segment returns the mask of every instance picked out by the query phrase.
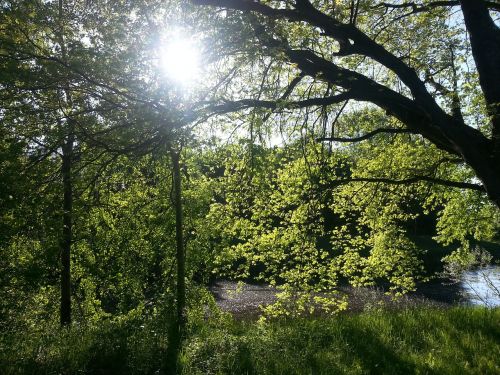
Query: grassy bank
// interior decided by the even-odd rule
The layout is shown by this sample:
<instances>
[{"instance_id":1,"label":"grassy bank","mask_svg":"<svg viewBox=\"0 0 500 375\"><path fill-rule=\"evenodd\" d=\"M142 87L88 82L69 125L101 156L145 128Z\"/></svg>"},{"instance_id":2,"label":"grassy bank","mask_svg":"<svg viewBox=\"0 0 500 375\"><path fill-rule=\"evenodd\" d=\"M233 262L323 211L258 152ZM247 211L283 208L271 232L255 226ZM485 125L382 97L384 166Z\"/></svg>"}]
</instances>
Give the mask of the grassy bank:
<instances>
[{"instance_id":1,"label":"grassy bank","mask_svg":"<svg viewBox=\"0 0 500 375\"><path fill-rule=\"evenodd\" d=\"M227 319L221 319L192 327L181 355L184 374L421 374L500 374L500 309L488 310L476 308L418 309L398 311L377 311L327 318L279 320L263 324ZM115 374L138 373L162 373L167 338L161 333L162 325L154 321L140 323L136 322L99 323L92 327L78 328L56 333L39 332L17 337L4 335L0 355L0 374L28 373L39 374L72 373Z\"/></svg>"},{"instance_id":2,"label":"grassy bank","mask_svg":"<svg viewBox=\"0 0 500 375\"><path fill-rule=\"evenodd\" d=\"M500 310L487 311L482 309L455 308L447 310L425 309L391 312L383 311L341 316L329 319L279 321L263 326L241 322L226 329L206 331L191 339L185 350L185 371L191 374L219 373L298 374L366 374L370 373L389 374L466 374L500 374Z\"/></svg>"}]
</instances>

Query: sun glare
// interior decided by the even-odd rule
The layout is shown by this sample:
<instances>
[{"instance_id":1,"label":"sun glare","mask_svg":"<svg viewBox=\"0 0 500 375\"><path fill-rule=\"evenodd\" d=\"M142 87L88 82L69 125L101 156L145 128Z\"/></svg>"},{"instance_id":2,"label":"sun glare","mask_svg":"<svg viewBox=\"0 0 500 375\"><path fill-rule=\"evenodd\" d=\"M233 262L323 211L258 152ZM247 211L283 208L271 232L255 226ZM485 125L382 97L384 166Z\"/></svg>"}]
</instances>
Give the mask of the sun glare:
<instances>
[{"instance_id":1,"label":"sun glare","mask_svg":"<svg viewBox=\"0 0 500 375\"><path fill-rule=\"evenodd\" d=\"M167 41L161 51L160 62L161 68L166 76L170 79L182 85L185 85L193 82L199 74L200 68L200 57L198 48L191 40L179 37L174 37Z\"/></svg>"}]
</instances>

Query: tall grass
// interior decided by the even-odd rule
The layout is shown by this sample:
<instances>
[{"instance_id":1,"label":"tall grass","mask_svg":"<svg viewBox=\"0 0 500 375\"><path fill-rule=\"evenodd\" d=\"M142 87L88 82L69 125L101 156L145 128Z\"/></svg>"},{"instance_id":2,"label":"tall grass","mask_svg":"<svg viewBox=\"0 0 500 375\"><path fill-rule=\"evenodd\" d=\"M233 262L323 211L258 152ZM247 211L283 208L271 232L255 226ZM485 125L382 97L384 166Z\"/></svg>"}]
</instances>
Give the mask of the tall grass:
<instances>
[{"instance_id":1,"label":"tall grass","mask_svg":"<svg viewBox=\"0 0 500 375\"><path fill-rule=\"evenodd\" d=\"M191 327L180 358L183 374L462 374L500 374L500 309L492 310L462 307L450 309L411 309L399 311L376 311L326 318L283 319L262 323L247 321L237 321L219 316L215 320L208 318ZM158 320L141 320L103 321L90 326L59 330L56 325L48 324L32 331L3 333L0 342L0 374L164 374L167 343L167 324Z\"/></svg>"},{"instance_id":2,"label":"tall grass","mask_svg":"<svg viewBox=\"0 0 500 375\"><path fill-rule=\"evenodd\" d=\"M55 322L46 324L31 330L12 332L3 336L0 342L0 375L29 374L149 374L161 372L165 365L164 361L167 343L167 327L164 321L158 320L136 319L106 320L86 325L74 325L70 328L60 328Z\"/></svg>"},{"instance_id":3,"label":"tall grass","mask_svg":"<svg viewBox=\"0 0 500 375\"><path fill-rule=\"evenodd\" d=\"M282 320L264 324L237 322L226 328L215 330L206 330L191 338L184 348L184 373L189 374L500 374L500 310L491 310L472 308L442 309L416 309L400 311L377 311L353 315L346 315L330 318Z\"/></svg>"}]
</instances>

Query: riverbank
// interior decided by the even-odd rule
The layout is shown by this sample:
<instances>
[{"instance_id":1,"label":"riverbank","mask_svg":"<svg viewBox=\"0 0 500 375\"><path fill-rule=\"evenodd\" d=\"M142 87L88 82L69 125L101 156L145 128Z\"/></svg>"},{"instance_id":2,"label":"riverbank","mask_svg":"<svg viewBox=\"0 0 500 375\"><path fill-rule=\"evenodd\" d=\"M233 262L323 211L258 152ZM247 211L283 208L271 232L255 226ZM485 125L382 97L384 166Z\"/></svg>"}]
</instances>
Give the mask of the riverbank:
<instances>
[{"instance_id":1,"label":"riverbank","mask_svg":"<svg viewBox=\"0 0 500 375\"><path fill-rule=\"evenodd\" d=\"M418 307L436 307L441 308L471 304L491 307L500 306L500 245L495 242L478 242L477 245L489 252L493 259L493 265L486 270L482 269L473 269L462 275L462 282L454 283L449 280L435 278L428 282L418 284L416 290L398 298L388 296L383 286L356 288L346 285L340 285L337 291L347 296L349 301L347 312L359 313L375 307L389 309L402 309ZM265 284L243 283L227 280L217 280L209 288L215 298L218 305L222 310L231 313L236 319L254 319L261 315L262 310L259 306L266 306L276 302L276 295L279 291L275 288ZM427 250L423 259L428 276L432 276L443 272L442 258L457 248L453 246L443 246L428 236L412 236L413 240L418 247Z\"/></svg>"},{"instance_id":2,"label":"riverbank","mask_svg":"<svg viewBox=\"0 0 500 375\"><path fill-rule=\"evenodd\" d=\"M348 297L348 303L347 312L358 313L376 308L380 308L393 310L422 307L427 308L431 307L440 308L456 306L465 302L460 285L447 283L441 280L419 285L416 291L396 298L387 294L383 287L370 287L356 288L344 285L339 287L338 291ZM237 319L256 319L263 313L261 308L276 302L276 295L279 291L277 288L263 284L240 283L226 280L218 280L209 288L222 311L231 313Z\"/></svg>"}]
</instances>

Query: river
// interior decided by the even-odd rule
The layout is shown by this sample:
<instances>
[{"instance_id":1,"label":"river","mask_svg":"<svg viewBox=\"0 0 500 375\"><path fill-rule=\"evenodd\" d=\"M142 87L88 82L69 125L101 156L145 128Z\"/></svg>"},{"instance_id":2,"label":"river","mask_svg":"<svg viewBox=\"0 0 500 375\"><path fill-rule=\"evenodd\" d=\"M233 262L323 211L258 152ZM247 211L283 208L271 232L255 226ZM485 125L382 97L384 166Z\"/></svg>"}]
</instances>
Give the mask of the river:
<instances>
[{"instance_id":1,"label":"river","mask_svg":"<svg viewBox=\"0 0 500 375\"><path fill-rule=\"evenodd\" d=\"M500 306L500 265L495 265L465 272L459 283L451 284L449 282L437 281L421 284L416 291L395 300L386 295L383 288L378 287L368 288L355 288L347 286L340 287L339 290L349 295L349 311L364 311L367 307L377 305L380 301L390 308L418 306L449 306L466 304L493 307ZM255 316L261 313L259 306L271 304L276 301L277 289L268 285L258 285L224 280L220 280L211 286L211 290L214 295L219 306L224 310L232 313L236 316Z\"/></svg>"},{"instance_id":2,"label":"river","mask_svg":"<svg viewBox=\"0 0 500 375\"><path fill-rule=\"evenodd\" d=\"M463 294L464 302L476 305L482 305L490 307L500 306L500 266L496 265L490 266L468 271L463 275L460 284Z\"/></svg>"}]
</instances>

